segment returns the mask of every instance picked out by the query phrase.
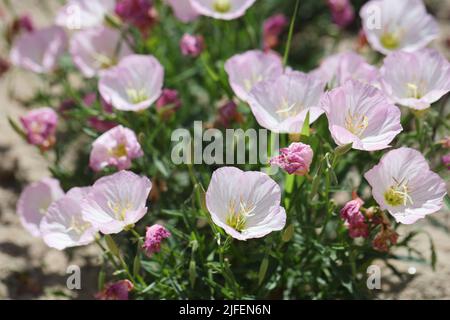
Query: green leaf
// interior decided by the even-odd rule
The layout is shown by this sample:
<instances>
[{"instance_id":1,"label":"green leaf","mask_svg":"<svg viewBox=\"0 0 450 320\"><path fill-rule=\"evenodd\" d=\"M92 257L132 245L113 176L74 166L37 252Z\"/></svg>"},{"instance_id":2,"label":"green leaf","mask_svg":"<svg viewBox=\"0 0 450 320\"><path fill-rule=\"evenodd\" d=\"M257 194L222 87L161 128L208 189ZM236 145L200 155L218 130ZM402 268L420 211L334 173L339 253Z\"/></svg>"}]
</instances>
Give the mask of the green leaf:
<instances>
[{"instance_id":1,"label":"green leaf","mask_svg":"<svg viewBox=\"0 0 450 320\"><path fill-rule=\"evenodd\" d=\"M170 174L165 166L163 162L156 158L154 158L154 163L156 167L164 177L168 178Z\"/></svg>"},{"instance_id":2,"label":"green leaf","mask_svg":"<svg viewBox=\"0 0 450 320\"><path fill-rule=\"evenodd\" d=\"M106 275L104 269L102 268L99 273L98 278L98 291L101 291L103 289L105 281L105 277Z\"/></svg>"},{"instance_id":3,"label":"green leaf","mask_svg":"<svg viewBox=\"0 0 450 320\"><path fill-rule=\"evenodd\" d=\"M192 259L190 262L189 267L189 277L191 285L191 288L194 288L197 276L196 268L196 264L195 260Z\"/></svg>"},{"instance_id":4,"label":"green leaf","mask_svg":"<svg viewBox=\"0 0 450 320\"><path fill-rule=\"evenodd\" d=\"M140 254L138 253L137 253L134 259L133 266L133 274L135 277L138 276L141 268L140 258Z\"/></svg>"},{"instance_id":5,"label":"green leaf","mask_svg":"<svg viewBox=\"0 0 450 320\"><path fill-rule=\"evenodd\" d=\"M336 147L334 151L335 155L337 156L341 156L345 154L351 150L352 149L353 143L350 143L348 144Z\"/></svg>"},{"instance_id":6,"label":"green leaf","mask_svg":"<svg viewBox=\"0 0 450 320\"><path fill-rule=\"evenodd\" d=\"M26 134L25 133L15 121L9 117L8 116L8 121L10 125L16 133L20 135L22 138L26 140L27 138Z\"/></svg>"},{"instance_id":7,"label":"green leaf","mask_svg":"<svg viewBox=\"0 0 450 320\"><path fill-rule=\"evenodd\" d=\"M267 256L263 259L263 260L260 266L258 280L258 284L261 285L266 275L268 268L269 264L269 260Z\"/></svg>"},{"instance_id":8,"label":"green leaf","mask_svg":"<svg viewBox=\"0 0 450 320\"><path fill-rule=\"evenodd\" d=\"M110 235L105 235L104 237L108 248L111 253L117 257L120 257L120 251L117 245L113 239Z\"/></svg>"},{"instance_id":9,"label":"green leaf","mask_svg":"<svg viewBox=\"0 0 450 320\"><path fill-rule=\"evenodd\" d=\"M292 238L294 234L295 228L293 224L290 224L284 231L282 237L282 241L285 242L289 242Z\"/></svg>"},{"instance_id":10,"label":"green leaf","mask_svg":"<svg viewBox=\"0 0 450 320\"><path fill-rule=\"evenodd\" d=\"M301 132L301 136L308 137L310 136L310 112L308 111L305 118Z\"/></svg>"}]
</instances>

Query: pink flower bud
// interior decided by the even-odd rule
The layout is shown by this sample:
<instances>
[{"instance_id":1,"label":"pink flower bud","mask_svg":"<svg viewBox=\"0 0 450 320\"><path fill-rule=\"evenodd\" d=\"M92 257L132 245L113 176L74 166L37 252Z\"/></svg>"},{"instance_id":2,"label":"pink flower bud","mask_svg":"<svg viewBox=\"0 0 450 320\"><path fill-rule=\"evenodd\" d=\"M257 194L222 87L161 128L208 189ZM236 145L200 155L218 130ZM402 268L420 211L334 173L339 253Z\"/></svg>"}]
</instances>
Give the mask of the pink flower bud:
<instances>
[{"instance_id":1,"label":"pink flower bud","mask_svg":"<svg viewBox=\"0 0 450 320\"><path fill-rule=\"evenodd\" d=\"M284 148L280 149L280 155L275 157L270 160L270 164L273 165L279 166L289 174L293 174L301 176L306 175L309 171L310 166L313 158L313 151L310 146L302 143L292 143L288 148Z\"/></svg>"},{"instance_id":2,"label":"pink flower bud","mask_svg":"<svg viewBox=\"0 0 450 320\"><path fill-rule=\"evenodd\" d=\"M104 289L100 292L95 295L96 299L103 300L128 300L129 298L129 292L133 290L134 287L132 283L128 280L121 280L114 283L107 284Z\"/></svg>"},{"instance_id":3,"label":"pink flower bud","mask_svg":"<svg viewBox=\"0 0 450 320\"><path fill-rule=\"evenodd\" d=\"M156 224L152 226L147 228L145 240L143 247L143 248L146 252L146 253L149 257L154 253L156 253L160 251L161 243L164 239L169 238L171 235L169 231L164 227L160 225Z\"/></svg>"},{"instance_id":4,"label":"pink flower bud","mask_svg":"<svg viewBox=\"0 0 450 320\"><path fill-rule=\"evenodd\" d=\"M181 51L184 56L198 57L202 52L204 48L204 40L202 36L198 35L192 35L185 33L181 39L180 44Z\"/></svg>"},{"instance_id":5,"label":"pink flower bud","mask_svg":"<svg viewBox=\"0 0 450 320\"><path fill-rule=\"evenodd\" d=\"M450 154L448 154L442 157L442 162L447 169L450 170Z\"/></svg>"},{"instance_id":6,"label":"pink flower bud","mask_svg":"<svg viewBox=\"0 0 450 320\"><path fill-rule=\"evenodd\" d=\"M373 248L378 251L383 252L388 252L390 247L396 244L399 236L395 231L389 228L382 228L382 229L375 237L372 243Z\"/></svg>"},{"instance_id":7,"label":"pink flower bud","mask_svg":"<svg viewBox=\"0 0 450 320\"><path fill-rule=\"evenodd\" d=\"M166 88L162 90L162 94L156 103L156 108L158 112L160 112L163 117L166 118L170 117L174 112L180 108L181 108L181 100L179 99L179 95L177 90L175 90Z\"/></svg>"},{"instance_id":8,"label":"pink flower bud","mask_svg":"<svg viewBox=\"0 0 450 320\"><path fill-rule=\"evenodd\" d=\"M57 125L58 121L58 116L55 111L50 108L45 107L33 110L28 113L20 118L20 120L25 130L27 137L29 143L40 147L43 151L47 150L53 146L56 140L55 135Z\"/></svg>"},{"instance_id":9,"label":"pink flower bud","mask_svg":"<svg viewBox=\"0 0 450 320\"><path fill-rule=\"evenodd\" d=\"M369 229L367 224L366 224L364 215L360 212L359 211L355 214L354 214L350 220L347 220L349 224L348 226L349 228L349 236L352 238L356 238L360 237L367 238L369 237Z\"/></svg>"},{"instance_id":10,"label":"pink flower bud","mask_svg":"<svg viewBox=\"0 0 450 320\"><path fill-rule=\"evenodd\" d=\"M340 214L341 218L347 221L351 220L353 216L357 215L360 211L361 206L364 204L364 201L358 197L359 198L357 198L346 203L344 207L341 209Z\"/></svg>"},{"instance_id":11,"label":"pink flower bud","mask_svg":"<svg viewBox=\"0 0 450 320\"><path fill-rule=\"evenodd\" d=\"M154 8L151 0L121 0L116 3L115 12L121 19L127 23L136 27L143 32L145 32L154 25L157 19L157 14Z\"/></svg>"},{"instance_id":12,"label":"pink flower bud","mask_svg":"<svg viewBox=\"0 0 450 320\"><path fill-rule=\"evenodd\" d=\"M219 108L216 123L217 124L221 126L226 128L230 126L233 122L237 122L239 123L243 121L242 116L238 111L236 103L233 102L233 101L229 101Z\"/></svg>"},{"instance_id":13,"label":"pink flower bud","mask_svg":"<svg viewBox=\"0 0 450 320\"><path fill-rule=\"evenodd\" d=\"M331 11L333 22L340 27L343 28L347 27L348 25L352 23L355 17L354 9L349 0L328 0L328 5Z\"/></svg>"},{"instance_id":14,"label":"pink flower bud","mask_svg":"<svg viewBox=\"0 0 450 320\"><path fill-rule=\"evenodd\" d=\"M280 35L288 24L288 20L285 15L281 14L277 14L270 17L264 22L263 27L263 33L264 49L269 50L276 47L278 44Z\"/></svg>"}]
</instances>

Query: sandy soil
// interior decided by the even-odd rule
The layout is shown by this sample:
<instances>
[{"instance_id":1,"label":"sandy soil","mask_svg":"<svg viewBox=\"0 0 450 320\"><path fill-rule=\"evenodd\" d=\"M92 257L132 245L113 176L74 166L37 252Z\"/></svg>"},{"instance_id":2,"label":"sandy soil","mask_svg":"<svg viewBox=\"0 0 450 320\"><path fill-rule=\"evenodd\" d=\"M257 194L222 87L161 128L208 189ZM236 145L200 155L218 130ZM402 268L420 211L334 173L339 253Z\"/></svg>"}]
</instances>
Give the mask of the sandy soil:
<instances>
[{"instance_id":1,"label":"sandy soil","mask_svg":"<svg viewBox=\"0 0 450 320\"><path fill-rule=\"evenodd\" d=\"M7 116L16 119L26 110L9 97L12 89L17 95L23 97L28 95L40 86L38 80L33 75L15 70L0 80L0 299L92 298L96 288L96 279L98 268L97 248L92 246L68 252L61 252L47 248L39 239L32 238L22 227L15 212L15 205L19 192L27 183L49 175L46 160L17 136L8 125ZM415 263L397 262L396 266L404 276L403 281L393 276L386 267L382 268L382 288L378 297L390 299L450 299L450 212L444 212L435 216L435 220L428 220L409 228L420 229L428 232L434 240L438 256L437 268L434 273L429 266ZM82 269L82 291L71 291L66 288L66 267L72 264L80 265ZM38 13L40 23L48 19L44 12L42 4L44 1L29 0L18 2L18 11ZM450 10L442 10L442 18L443 40L450 35L450 27L449 22ZM427 236L419 236L416 241L417 248L429 255L429 242ZM445 5L444 8L450 8L450 1L437 1ZM450 52L446 49L446 54L450 57ZM403 227L401 233L407 230ZM409 274L415 270L415 275ZM440 44L445 43L441 39Z\"/></svg>"}]
</instances>

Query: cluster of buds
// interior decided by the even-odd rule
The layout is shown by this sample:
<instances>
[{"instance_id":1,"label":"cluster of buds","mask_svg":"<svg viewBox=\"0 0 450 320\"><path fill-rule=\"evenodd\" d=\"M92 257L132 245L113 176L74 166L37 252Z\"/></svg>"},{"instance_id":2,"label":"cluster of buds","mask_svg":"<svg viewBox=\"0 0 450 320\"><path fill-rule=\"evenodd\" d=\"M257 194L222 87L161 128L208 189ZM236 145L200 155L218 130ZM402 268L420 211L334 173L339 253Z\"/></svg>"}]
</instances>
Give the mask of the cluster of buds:
<instances>
[{"instance_id":1,"label":"cluster of buds","mask_svg":"<svg viewBox=\"0 0 450 320\"><path fill-rule=\"evenodd\" d=\"M360 237L368 239L371 231L380 226L380 229L373 239L372 246L375 250L382 252L388 252L390 247L396 245L398 239L398 235L393 229L390 221L383 211L377 207L371 207L367 209L363 207L364 202L353 192L353 200L349 201L341 210L340 214L342 219L344 219L349 229L349 236L352 238L356 238Z\"/></svg>"},{"instance_id":2,"label":"cluster of buds","mask_svg":"<svg viewBox=\"0 0 450 320\"><path fill-rule=\"evenodd\" d=\"M122 21L139 29L142 34L146 35L152 26L157 22L158 18L158 14L151 0L121 0L117 2L115 9L115 13L120 17Z\"/></svg>"}]
</instances>

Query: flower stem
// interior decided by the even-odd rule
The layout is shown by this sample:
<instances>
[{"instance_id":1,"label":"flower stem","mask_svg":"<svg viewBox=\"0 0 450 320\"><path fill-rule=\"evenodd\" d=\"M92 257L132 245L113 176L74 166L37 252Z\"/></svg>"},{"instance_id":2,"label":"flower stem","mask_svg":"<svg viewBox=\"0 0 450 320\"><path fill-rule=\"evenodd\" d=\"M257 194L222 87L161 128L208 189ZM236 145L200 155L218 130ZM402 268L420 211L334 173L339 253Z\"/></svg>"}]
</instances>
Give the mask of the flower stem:
<instances>
[{"instance_id":1,"label":"flower stem","mask_svg":"<svg viewBox=\"0 0 450 320\"><path fill-rule=\"evenodd\" d=\"M286 66L288 61L289 54L292 41L293 34L296 18L298 12L300 0L296 0L296 2L293 15L291 19L291 23L290 24L288 38L284 54L283 61L283 65Z\"/></svg>"}]
</instances>

